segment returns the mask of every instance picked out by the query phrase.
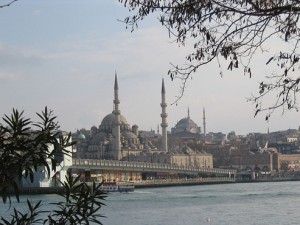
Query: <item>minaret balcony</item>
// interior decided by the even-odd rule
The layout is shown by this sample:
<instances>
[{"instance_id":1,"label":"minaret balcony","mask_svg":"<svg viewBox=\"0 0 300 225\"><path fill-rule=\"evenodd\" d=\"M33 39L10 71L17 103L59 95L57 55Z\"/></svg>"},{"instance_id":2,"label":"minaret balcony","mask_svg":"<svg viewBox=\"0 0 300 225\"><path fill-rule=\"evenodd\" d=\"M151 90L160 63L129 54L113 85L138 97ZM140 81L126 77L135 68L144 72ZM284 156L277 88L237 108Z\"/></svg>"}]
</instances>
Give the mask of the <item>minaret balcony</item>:
<instances>
[{"instance_id":1,"label":"minaret balcony","mask_svg":"<svg viewBox=\"0 0 300 225\"><path fill-rule=\"evenodd\" d=\"M121 114L120 110L114 110L113 114L114 112L114 115L120 115Z\"/></svg>"},{"instance_id":2,"label":"minaret balcony","mask_svg":"<svg viewBox=\"0 0 300 225\"><path fill-rule=\"evenodd\" d=\"M168 123L163 123L162 122L161 127L164 128L168 127Z\"/></svg>"}]
</instances>

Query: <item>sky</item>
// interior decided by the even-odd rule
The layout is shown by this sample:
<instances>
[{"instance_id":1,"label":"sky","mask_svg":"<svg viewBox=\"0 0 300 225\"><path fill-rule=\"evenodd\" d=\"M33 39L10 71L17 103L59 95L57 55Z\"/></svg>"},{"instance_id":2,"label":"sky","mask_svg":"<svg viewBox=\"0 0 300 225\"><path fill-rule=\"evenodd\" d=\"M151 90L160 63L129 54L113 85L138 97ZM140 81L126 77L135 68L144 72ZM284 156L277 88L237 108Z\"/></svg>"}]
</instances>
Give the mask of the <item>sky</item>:
<instances>
[{"instance_id":1,"label":"sky","mask_svg":"<svg viewBox=\"0 0 300 225\"><path fill-rule=\"evenodd\" d=\"M262 132L292 129L299 129L299 113L289 111L283 115L280 110L272 115L269 122L264 121L264 113L254 118L254 104L247 102L247 98L258 91L258 82L264 79L268 72L264 62L258 55L255 59L254 72L251 79L243 74L242 70L228 71L224 65L222 78L217 65L213 62L197 71L188 82L186 92L177 104L172 104L180 92L180 80L171 81L167 74L172 64L183 64L185 55L191 50L190 46L180 46L170 39L168 33L160 24L154 15L141 22L137 31L130 32L121 21L130 12L115 0L91 0L87 1L73 0L19 0L10 6L0 9L0 116L9 115L13 108L24 111L25 115L37 122L36 112L40 112L47 106L54 111L62 130L74 132L78 129L84 128L89 129L93 126L100 126L102 118L113 111L113 89L115 72L118 77L121 115L125 116L130 125L137 124L140 130L156 130L161 121L161 83L163 78L165 82L169 131L180 119L185 118L189 107L191 119L201 127L203 123L203 107L206 112L206 132L220 132L227 133L234 130L238 134L245 134L253 132Z\"/></svg>"}]
</instances>

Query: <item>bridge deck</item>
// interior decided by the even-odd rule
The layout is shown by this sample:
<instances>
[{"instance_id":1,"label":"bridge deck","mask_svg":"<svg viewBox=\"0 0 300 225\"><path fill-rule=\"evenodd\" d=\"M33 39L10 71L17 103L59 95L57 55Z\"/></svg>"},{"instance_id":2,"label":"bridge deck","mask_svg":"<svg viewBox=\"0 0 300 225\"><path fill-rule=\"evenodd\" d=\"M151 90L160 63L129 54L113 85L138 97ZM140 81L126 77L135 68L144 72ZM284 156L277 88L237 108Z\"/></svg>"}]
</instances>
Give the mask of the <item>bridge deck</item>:
<instances>
[{"instance_id":1,"label":"bridge deck","mask_svg":"<svg viewBox=\"0 0 300 225\"><path fill-rule=\"evenodd\" d=\"M139 162L120 161L108 160L84 159L73 159L73 162L71 168L84 169L93 169L116 170L129 171L144 172L142 171L149 172L169 172L189 174L212 174L229 176L235 174L236 170L231 169L209 168L199 168L191 167L166 164L153 163Z\"/></svg>"}]
</instances>

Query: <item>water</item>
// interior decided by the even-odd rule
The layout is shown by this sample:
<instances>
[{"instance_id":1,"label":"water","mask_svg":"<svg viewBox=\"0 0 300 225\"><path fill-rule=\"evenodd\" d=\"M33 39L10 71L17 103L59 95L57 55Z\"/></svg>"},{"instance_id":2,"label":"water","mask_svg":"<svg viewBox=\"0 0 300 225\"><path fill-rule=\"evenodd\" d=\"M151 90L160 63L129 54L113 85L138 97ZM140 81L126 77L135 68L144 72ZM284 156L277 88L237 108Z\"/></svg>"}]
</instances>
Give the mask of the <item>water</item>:
<instances>
[{"instance_id":1,"label":"water","mask_svg":"<svg viewBox=\"0 0 300 225\"><path fill-rule=\"evenodd\" d=\"M277 182L275 183L246 183L192 186L159 188L137 189L132 193L112 193L108 195L105 206L101 212L107 217L100 219L104 225L200 225L204 224L227 225L300 225L300 215L299 211L300 201L300 182ZM43 198L46 203L56 199L53 195L41 195L39 196L31 196L33 201ZM5 215L7 211L0 203L0 215Z\"/></svg>"}]
</instances>

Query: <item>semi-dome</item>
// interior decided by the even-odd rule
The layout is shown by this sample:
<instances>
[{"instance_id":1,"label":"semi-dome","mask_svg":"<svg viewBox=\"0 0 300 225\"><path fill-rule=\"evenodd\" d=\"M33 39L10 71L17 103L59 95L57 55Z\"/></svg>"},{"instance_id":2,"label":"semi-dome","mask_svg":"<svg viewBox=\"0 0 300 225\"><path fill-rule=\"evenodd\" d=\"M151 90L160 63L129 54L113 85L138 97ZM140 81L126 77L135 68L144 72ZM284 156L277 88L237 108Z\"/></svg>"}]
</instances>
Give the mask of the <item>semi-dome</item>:
<instances>
[{"instance_id":1,"label":"semi-dome","mask_svg":"<svg viewBox=\"0 0 300 225\"><path fill-rule=\"evenodd\" d=\"M125 131L123 132L122 133L122 137L126 138L127 139L137 139L137 136L133 133L129 131Z\"/></svg>"},{"instance_id":2,"label":"semi-dome","mask_svg":"<svg viewBox=\"0 0 300 225\"><path fill-rule=\"evenodd\" d=\"M102 140L107 139L105 138L109 138L108 137L107 133L103 132L98 132L98 133L94 135L93 139Z\"/></svg>"}]
</instances>

